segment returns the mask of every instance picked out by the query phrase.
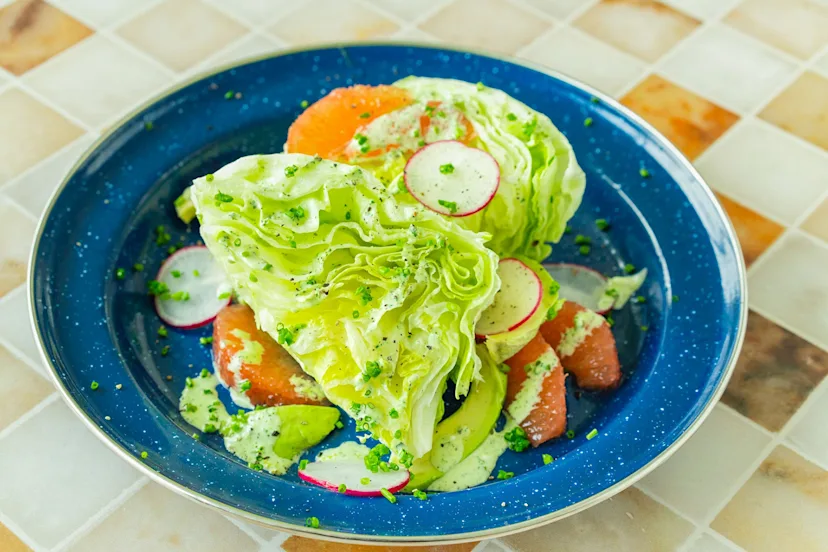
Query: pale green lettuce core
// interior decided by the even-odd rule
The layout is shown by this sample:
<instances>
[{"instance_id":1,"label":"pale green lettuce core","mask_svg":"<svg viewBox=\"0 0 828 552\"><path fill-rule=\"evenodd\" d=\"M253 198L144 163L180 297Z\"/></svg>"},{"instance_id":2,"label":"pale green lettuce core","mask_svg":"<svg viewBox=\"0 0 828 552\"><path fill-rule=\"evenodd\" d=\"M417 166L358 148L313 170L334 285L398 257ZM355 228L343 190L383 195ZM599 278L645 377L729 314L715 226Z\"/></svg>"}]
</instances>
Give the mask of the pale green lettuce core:
<instances>
[{"instance_id":1,"label":"pale green lettuce core","mask_svg":"<svg viewBox=\"0 0 828 552\"><path fill-rule=\"evenodd\" d=\"M450 139L468 140L457 116L460 112L471 122L476 136L469 145L485 150L495 158L501 168L501 179L497 194L486 208L474 215L452 219L469 230L487 232L492 236L487 245L502 257L522 255L542 262L551 252L548 242L558 242L581 201L585 185L585 176L578 164L570 144L547 116L535 111L501 91L456 80L416 77L411 76L393 84L409 91L418 103L380 117L360 131L372 148L396 142L400 147L380 156L353 156L353 162L373 172L405 201L414 202L401 184L403 168L410 153L425 143ZM419 136L416 123L425 105L430 102L438 107L431 109L432 127L426 136Z\"/></svg>"},{"instance_id":2,"label":"pale green lettuce core","mask_svg":"<svg viewBox=\"0 0 828 552\"><path fill-rule=\"evenodd\" d=\"M324 390L326 396L398 453L404 450L418 458L430 450L434 429L442 410L442 396L448 377L455 379L458 396L466 394L481 368L475 351L474 328L481 312L491 303L500 285L496 272L498 257L483 245L489 236L469 231L418 205L400 203L369 173L359 168L296 153L244 157L193 183L191 197L197 211L203 240L227 273L240 299L252 307L260 327L282 343Z\"/></svg>"}]
</instances>

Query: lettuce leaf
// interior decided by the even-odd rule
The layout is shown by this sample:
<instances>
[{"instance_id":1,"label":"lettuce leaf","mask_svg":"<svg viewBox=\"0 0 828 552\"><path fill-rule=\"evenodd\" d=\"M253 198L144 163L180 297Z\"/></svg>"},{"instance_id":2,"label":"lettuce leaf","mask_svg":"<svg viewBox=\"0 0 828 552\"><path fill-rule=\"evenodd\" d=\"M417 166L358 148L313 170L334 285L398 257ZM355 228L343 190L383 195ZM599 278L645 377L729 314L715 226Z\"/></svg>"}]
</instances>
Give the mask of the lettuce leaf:
<instances>
[{"instance_id":1,"label":"lettuce leaf","mask_svg":"<svg viewBox=\"0 0 828 552\"><path fill-rule=\"evenodd\" d=\"M411 76L394 84L409 91L417 103L378 118L360 131L362 140L371 145L371 150L391 144L399 145L383 155L360 155L352 148L352 162L371 171L404 201L414 202L402 184L402 172L409 154L423 144L441 140L466 138L462 118L471 122L475 136L469 144L489 152L499 163L501 170L500 187L495 197L485 209L475 215L453 219L456 223L476 232L486 232L492 236L487 245L502 257L523 256L542 262L552 250L547 242L559 242L568 222L580 204L585 186L585 176L568 141L546 116L532 109L501 91L456 80L418 77ZM435 115L426 135L421 136L415 125L424 111Z\"/></svg>"},{"instance_id":2,"label":"lettuce leaf","mask_svg":"<svg viewBox=\"0 0 828 552\"><path fill-rule=\"evenodd\" d=\"M623 276L609 277L598 302L598 309L601 311L609 309L619 310L624 307L634 293L642 286L647 275L647 269L643 269L637 273L627 276Z\"/></svg>"},{"instance_id":3,"label":"lettuce leaf","mask_svg":"<svg viewBox=\"0 0 828 552\"><path fill-rule=\"evenodd\" d=\"M258 325L281 343L322 387L328 397L400 456L421 456L430 450L435 426L442 411L442 397L448 377L455 379L458 397L467 394L471 383L479 374L481 363L475 352L474 326L481 312L491 303L500 285L496 272L498 257L483 245L489 237L465 229L420 206L399 204L371 174L357 167L296 153L243 157L212 174L195 180L191 192L204 242L227 273L240 299L253 307Z\"/></svg>"}]
</instances>

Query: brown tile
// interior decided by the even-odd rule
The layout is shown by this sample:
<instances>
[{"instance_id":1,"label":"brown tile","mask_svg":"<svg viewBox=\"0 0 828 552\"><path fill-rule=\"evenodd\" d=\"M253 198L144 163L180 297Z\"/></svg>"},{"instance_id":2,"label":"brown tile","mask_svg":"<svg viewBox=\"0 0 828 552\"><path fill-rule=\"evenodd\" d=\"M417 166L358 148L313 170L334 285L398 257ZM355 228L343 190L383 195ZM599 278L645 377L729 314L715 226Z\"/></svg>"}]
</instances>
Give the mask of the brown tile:
<instances>
[{"instance_id":1,"label":"brown tile","mask_svg":"<svg viewBox=\"0 0 828 552\"><path fill-rule=\"evenodd\" d=\"M42 0L18 0L0 10L0 66L14 74L19 75L38 65L93 33L89 28L60 10Z\"/></svg>"},{"instance_id":2,"label":"brown tile","mask_svg":"<svg viewBox=\"0 0 828 552\"><path fill-rule=\"evenodd\" d=\"M218 51L247 32L245 27L212 7L198 0L167 0L121 26L117 32L131 43L176 71L184 71Z\"/></svg>"},{"instance_id":3,"label":"brown tile","mask_svg":"<svg viewBox=\"0 0 828 552\"><path fill-rule=\"evenodd\" d=\"M0 185L69 143L82 134L81 130L62 116L18 89L12 88L0 94L0 161Z\"/></svg>"},{"instance_id":4,"label":"brown tile","mask_svg":"<svg viewBox=\"0 0 828 552\"><path fill-rule=\"evenodd\" d=\"M643 117L671 141L692 161L705 150L729 128L739 120L737 115L657 75L651 75L639 84L622 98L622 103Z\"/></svg>"},{"instance_id":5,"label":"brown tile","mask_svg":"<svg viewBox=\"0 0 828 552\"><path fill-rule=\"evenodd\" d=\"M694 529L690 523L648 497L638 489L631 488L585 511L557 522L534 530L504 538L509 545L520 552L531 552L553 550L572 552L616 551L659 552L677 549Z\"/></svg>"},{"instance_id":6,"label":"brown tile","mask_svg":"<svg viewBox=\"0 0 828 552\"><path fill-rule=\"evenodd\" d=\"M383 547L363 545L335 543L292 536L281 545L286 552L471 552L478 543L469 543L454 545L424 546L407 547L397 546L383 546Z\"/></svg>"},{"instance_id":7,"label":"brown tile","mask_svg":"<svg viewBox=\"0 0 828 552\"><path fill-rule=\"evenodd\" d=\"M664 4L653 0L603 0L576 20L574 24L594 36L646 61L654 62L695 29L701 22Z\"/></svg>"},{"instance_id":8,"label":"brown tile","mask_svg":"<svg viewBox=\"0 0 828 552\"><path fill-rule=\"evenodd\" d=\"M304 4L301 9L292 12L268 29L279 38L291 45L301 45L324 42L366 40L386 37L398 30L398 26L392 21L367 6L348 0L313 0ZM318 14L325 14L325 18L320 18Z\"/></svg>"},{"instance_id":9,"label":"brown tile","mask_svg":"<svg viewBox=\"0 0 828 552\"><path fill-rule=\"evenodd\" d=\"M723 402L771 431L779 431L828 373L828 353L782 328L751 310L749 314L745 342L732 378L722 399Z\"/></svg>"},{"instance_id":10,"label":"brown tile","mask_svg":"<svg viewBox=\"0 0 828 552\"><path fill-rule=\"evenodd\" d=\"M458 0L449 5L420 25L421 29L449 43L470 48L478 48L512 54L529 43L547 29L551 29L551 24L505 0Z\"/></svg>"},{"instance_id":11,"label":"brown tile","mask_svg":"<svg viewBox=\"0 0 828 552\"><path fill-rule=\"evenodd\" d=\"M28 263L29 252L33 240L35 229L35 224L18 209L5 202L0 202L0 219L2 226L2 232L0 232L0 298L25 281Z\"/></svg>"},{"instance_id":12,"label":"brown tile","mask_svg":"<svg viewBox=\"0 0 828 552\"><path fill-rule=\"evenodd\" d=\"M802 229L815 236L820 238L828 243L828 199L826 199L817 207L801 225Z\"/></svg>"},{"instance_id":13,"label":"brown tile","mask_svg":"<svg viewBox=\"0 0 828 552\"><path fill-rule=\"evenodd\" d=\"M828 472L809 462L784 446L776 448L715 519L711 524L712 528L750 552L779 552L783 551L812 552L825 551L828 540L828 526L825 522L828 517Z\"/></svg>"},{"instance_id":14,"label":"brown tile","mask_svg":"<svg viewBox=\"0 0 828 552\"><path fill-rule=\"evenodd\" d=\"M16 358L4 347L0 346L0 431L48 396L53 390L52 386L32 369ZM4 550L1 546L0 550Z\"/></svg>"},{"instance_id":15,"label":"brown tile","mask_svg":"<svg viewBox=\"0 0 828 552\"><path fill-rule=\"evenodd\" d=\"M1 523L0 524L0 549L4 552L31 552L31 549L26 545L10 530Z\"/></svg>"},{"instance_id":16,"label":"brown tile","mask_svg":"<svg viewBox=\"0 0 828 552\"><path fill-rule=\"evenodd\" d=\"M757 257L762 253L784 232L784 227L764 217L756 212L721 194L717 193L717 197L725 210L733 225L741 246L746 265L750 266Z\"/></svg>"},{"instance_id":17,"label":"brown tile","mask_svg":"<svg viewBox=\"0 0 828 552\"><path fill-rule=\"evenodd\" d=\"M800 58L808 58L828 42L828 8L810 0L747 0L725 17L724 21L734 27L763 41Z\"/></svg>"},{"instance_id":18,"label":"brown tile","mask_svg":"<svg viewBox=\"0 0 828 552\"><path fill-rule=\"evenodd\" d=\"M828 79L813 72L806 72L766 106L759 116L764 119L823 148L828 150Z\"/></svg>"}]
</instances>

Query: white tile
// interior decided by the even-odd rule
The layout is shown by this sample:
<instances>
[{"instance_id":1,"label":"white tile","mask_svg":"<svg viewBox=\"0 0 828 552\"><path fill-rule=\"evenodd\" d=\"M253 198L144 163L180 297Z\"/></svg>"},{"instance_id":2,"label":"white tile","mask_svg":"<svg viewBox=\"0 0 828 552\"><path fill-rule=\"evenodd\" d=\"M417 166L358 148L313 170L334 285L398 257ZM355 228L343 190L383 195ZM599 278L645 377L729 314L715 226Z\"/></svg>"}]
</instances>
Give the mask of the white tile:
<instances>
[{"instance_id":1,"label":"white tile","mask_svg":"<svg viewBox=\"0 0 828 552\"><path fill-rule=\"evenodd\" d=\"M0 442L0 510L36 542L49 549L66 537L139 478L139 474L120 460L94 436L86 428L60 400L56 400L6 435Z\"/></svg>"},{"instance_id":2,"label":"white tile","mask_svg":"<svg viewBox=\"0 0 828 552\"><path fill-rule=\"evenodd\" d=\"M806 408L802 416L791 429L787 438L804 453L821 462L823 466L828 466L828 430L826 430L826 421L828 421L828 381L822 383L821 388L813 398L802 408Z\"/></svg>"},{"instance_id":3,"label":"white tile","mask_svg":"<svg viewBox=\"0 0 828 552\"><path fill-rule=\"evenodd\" d=\"M227 516L226 519L249 535L254 534L257 538L266 543L279 544L287 539L290 535L286 533L261 526L254 523L241 521ZM281 550L278 546L277 549Z\"/></svg>"},{"instance_id":4,"label":"white tile","mask_svg":"<svg viewBox=\"0 0 828 552\"><path fill-rule=\"evenodd\" d=\"M684 552L740 552L740 548L722 536L714 537L707 533L701 533L693 542L690 546L684 549Z\"/></svg>"},{"instance_id":5,"label":"white tile","mask_svg":"<svg viewBox=\"0 0 828 552\"><path fill-rule=\"evenodd\" d=\"M827 52L819 58L813 65L813 69L821 73L826 76L828 76L828 52Z\"/></svg>"},{"instance_id":6,"label":"white tile","mask_svg":"<svg viewBox=\"0 0 828 552\"><path fill-rule=\"evenodd\" d=\"M10 293L0 305L0 336L14 354L25 361L42 375L48 378L48 372L41 359L29 318L28 295L26 286L21 286Z\"/></svg>"},{"instance_id":7,"label":"white tile","mask_svg":"<svg viewBox=\"0 0 828 552\"><path fill-rule=\"evenodd\" d=\"M791 224L812 205L828 186L826 179L828 172L828 156L806 145L796 138L777 128L757 120L744 120L708 149L695 163L702 175L710 186L751 208L787 224Z\"/></svg>"},{"instance_id":8,"label":"white tile","mask_svg":"<svg viewBox=\"0 0 828 552\"><path fill-rule=\"evenodd\" d=\"M663 464L640 482L639 486L689 518L700 522L733 491L730 487L735 479L746 472L770 438L753 427L740 415L721 406L717 406L696 433L674 454Z\"/></svg>"},{"instance_id":9,"label":"white tile","mask_svg":"<svg viewBox=\"0 0 828 552\"><path fill-rule=\"evenodd\" d=\"M596 3L596 0L521 0L526 4L530 5L539 10L557 19L564 19L570 16L578 10L583 11L589 5Z\"/></svg>"},{"instance_id":10,"label":"white tile","mask_svg":"<svg viewBox=\"0 0 828 552\"><path fill-rule=\"evenodd\" d=\"M663 3L671 6L699 19L704 20L724 14L742 0L662 0Z\"/></svg>"},{"instance_id":11,"label":"white tile","mask_svg":"<svg viewBox=\"0 0 828 552\"><path fill-rule=\"evenodd\" d=\"M157 3L157 0L51 0L51 3L86 23L99 29L124 20L152 4Z\"/></svg>"},{"instance_id":12,"label":"white tile","mask_svg":"<svg viewBox=\"0 0 828 552\"><path fill-rule=\"evenodd\" d=\"M782 238L780 242L750 274L748 280L750 305L780 322L793 332L824 349L828 349L828 287L825 282L828 271L828 246L797 231L793 231Z\"/></svg>"},{"instance_id":13,"label":"white tile","mask_svg":"<svg viewBox=\"0 0 828 552\"><path fill-rule=\"evenodd\" d=\"M694 91L735 112L746 113L768 100L781 82L790 77L795 70L795 66L761 43L727 26L717 23L689 37L684 45L666 60L659 71L671 80Z\"/></svg>"},{"instance_id":14,"label":"white tile","mask_svg":"<svg viewBox=\"0 0 828 552\"><path fill-rule=\"evenodd\" d=\"M540 39L521 52L521 56L582 81L609 94L615 94L642 74L645 68L644 63L576 29L569 27L562 27Z\"/></svg>"},{"instance_id":15,"label":"white tile","mask_svg":"<svg viewBox=\"0 0 828 552\"><path fill-rule=\"evenodd\" d=\"M300 9L308 0L206 0L211 4L223 11L234 16L252 26L261 26L269 24L295 10Z\"/></svg>"},{"instance_id":16,"label":"white tile","mask_svg":"<svg viewBox=\"0 0 828 552\"><path fill-rule=\"evenodd\" d=\"M411 28L407 29L404 29L394 34L389 40L397 42L409 42L441 43L441 40L428 33L417 28Z\"/></svg>"},{"instance_id":17,"label":"white tile","mask_svg":"<svg viewBox=\"0 0 828 552\"><path fill-rule=\"evenodd\" d=\"M395 15L404 22L411 23L422 20L430 14L434 12L444 5L450 2L450 0L369 0L373 5Z\"/></svg>"},{"instance_id":18,"label":"white tile","mask_svg":"<svg viewBox=\"0 0 828 552\"><path fill-rule=\"evenodd\" d=\"M141 57L101 35L96 35L84 41L70 50L26 74L24 80L35 90L91 126L99 126L115 116L134 106L138 102L172 82L172 75L160 66Z\"/></svg>"},{"instance_id":19,"label":"white tile","mask_svg":"<svg viewBox=\"0 0 828 552\"><path fill-rule=\"evenodd\" d=\"M203 65L197 66L197 71L202 71L217 68L234 62L241 61L247 58L258 57L267 54L275 53L283 47L279 41L273 38L257 34L250 34L227 48L205 62Z\"/></svg>"},{"instance_id":20,"label":"white tile","mask_svg":"<svg viewBox=\"0 0 828 552\"><path fill-rule=\"evenodd\" d=\"M187 551L198 552L255 552L260 548L257 542L215 511L180 496L154 483L148 483L118 509L106 518L89 533L77 541L69 548L70 552L173 552Z\"/></svg>"},{"instance_id":21,"label":"white tile","mask_svg":"<svg viewBox=\"0 0 828 552\"><path fill-rule=\"evenodd\" d=\"M10 184L4 191L8 196L12 198L28 212L36 218L40 217L54 191L74 164L95 140L94 135L86 134L47 160L38 165Z\"/></svg>"}]
</instances>

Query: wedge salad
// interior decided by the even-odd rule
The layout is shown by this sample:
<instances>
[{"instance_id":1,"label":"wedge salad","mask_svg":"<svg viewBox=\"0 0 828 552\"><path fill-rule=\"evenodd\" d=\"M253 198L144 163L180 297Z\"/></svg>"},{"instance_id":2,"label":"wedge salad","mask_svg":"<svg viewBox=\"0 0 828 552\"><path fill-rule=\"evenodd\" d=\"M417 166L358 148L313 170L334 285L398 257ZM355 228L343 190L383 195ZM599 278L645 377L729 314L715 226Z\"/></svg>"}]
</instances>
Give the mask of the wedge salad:
<instances>
[{"instance_id":1,"label":"wedge salad","mask_svg":"<svg viewBox=\"0 0 828 552\"><path fill-rule=\"evenodd\" d=\"M305 109L290 128L284 153L246 156L195 180L174 203L183 222L197 224L204 244L173 251L148 287L159 318L169 327L185 330L213 324L213 336L201 342L212 346L213 368L188 377L178 405L183 418L201 432L221 434L226 448L254 469L282 476L297 463L298 476L306 482L354 496L381 496L396 503L395 492L409 492L424 500L428 491L456 491L492 480L497 459L508 450L519 453L567 433L566 377L584 390L607 391L620 385L622 374L607 312L623 307L645 280L647 271L611 278L576 264L542 265L581 202L586 180L569 143L547 117L498 90L455 80L409 77L392 85L339 88ZM315 459L301 456L343 426L344 415L356 421L357 440L323 450ZM218 396L219 385L228 389L238 411L232 415ZM456 410L447 416L446 391L451 389Z\"/></svg>"}]
</instances>

